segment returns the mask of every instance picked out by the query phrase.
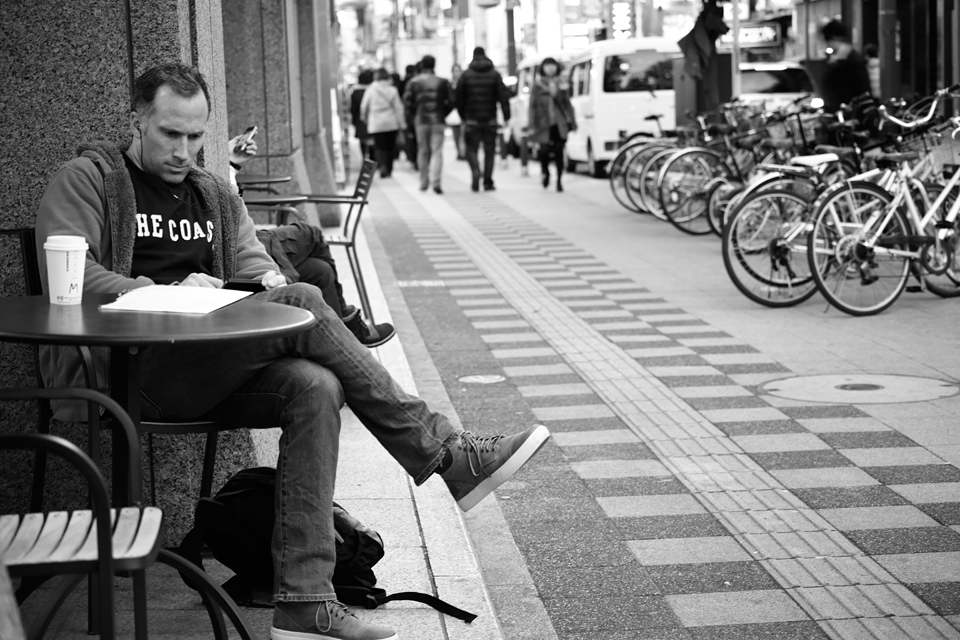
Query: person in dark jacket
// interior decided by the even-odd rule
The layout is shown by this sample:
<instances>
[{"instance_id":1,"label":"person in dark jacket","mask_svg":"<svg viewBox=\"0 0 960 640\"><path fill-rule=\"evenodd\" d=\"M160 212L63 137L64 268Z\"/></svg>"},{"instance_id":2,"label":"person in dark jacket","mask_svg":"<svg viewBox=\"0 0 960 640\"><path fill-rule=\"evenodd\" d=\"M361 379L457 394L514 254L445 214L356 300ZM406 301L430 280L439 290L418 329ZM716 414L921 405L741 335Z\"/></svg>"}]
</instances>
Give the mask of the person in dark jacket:
<instances>
[{"instance_id":1,"label":"person in dark jacket","mask_svg":"<svg viewBox=\"0 0 960 640\"><path fill-rule=\"evenodd\" d=\"M484 150L483 186L485 190L491 191L495 189L492 177L495 161L495 150L497 134L497 105L500 105L504 123L510 120L509 94L500 74L495 70L492 61L486 57L483 47L475 47L473 54L473 60L461 77L457 85L455 102L457 110L463 123L467 158L472 174L471 189L478 192L481 175L478 159L478 151L481 144Z\"/></svg>"},{"instance_id":2,"label":"person in dark jacket","mask_svg":"<svg viewBox=\"0 0 960 640\"><path fill-rule=\"evenodd\" d=\"M436 193L441 194L442 152L446 126L445 119L454 106L451 86L448 80L438 77L435 73L435 57L426 54L421 62L422 73L407 84L404 100L407 119L414 122L417 140L418 153L417 160L420 176L420 191L426 191L431 184Z\"/></svg>"},{"instance_id":3,"label":"person in dark jacket","mask_svg":"<svg viewBox=\"0 0 960 640\"><path fill-rule=\"evenodd\" d=\"M362 121L360 106L365 91L373 81L373 70L364 70L360 72L357 85L354 86L350 96L350 108L351 118L355 131L355 136L359 141L361 153L361 159L373 158L373 140L367 130L366 124Z\"/></svg>"},{"instance_id":4,"label":"person in dark jacket","mask_svg":"<svg viewBox=\"0 0 960 640\"><path fill-rule=\"evenodd\" d=\"M549 57L542 60L538 78L532 89L530 101L528 122L529 124L528 139L539 144L539 159L542 170L542 184L545 189L549 184L549 165L551 157L555 160L557 171L556 188L559 193L563 191L561 180L564 160L564 147L569 132L576 129L574 110L569 98L567 89L562 82L559 65L554 58Z\"/></svg>"},{"instance_id":5,"label":"person in dark jacket","mask_svg":"<svg viewBox=\"0 0 960 640\"><path fill-rule=\"evenodd\" d=\"M825 110L837 112L842 104L849 104L853 99L871 91L869 75L865 58L852 46L847 28L841 21L833 20L822 27L821 32L828 48L828 61L823 75L821 87Z\"/></svg>"}]
</instances>

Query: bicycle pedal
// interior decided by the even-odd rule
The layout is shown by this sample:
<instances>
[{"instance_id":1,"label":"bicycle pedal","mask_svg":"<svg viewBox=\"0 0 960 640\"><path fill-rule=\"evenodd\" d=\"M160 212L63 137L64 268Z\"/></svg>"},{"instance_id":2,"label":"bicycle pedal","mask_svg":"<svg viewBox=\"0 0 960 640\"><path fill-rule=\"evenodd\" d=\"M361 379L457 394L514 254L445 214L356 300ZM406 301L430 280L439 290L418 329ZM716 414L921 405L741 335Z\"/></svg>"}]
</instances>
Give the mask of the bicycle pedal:
<instances>
[{"instance_id":1,"label":"bicycle pedal","mask_svg":"<svg viewBox=\"0 0 960 640\"><path fill-rule=\"evenodd\" d=\"M924 291L924 287L920 285L908 285L905 289L906 292L911 293L921 293Z\"/></svg>"}]
</instances>

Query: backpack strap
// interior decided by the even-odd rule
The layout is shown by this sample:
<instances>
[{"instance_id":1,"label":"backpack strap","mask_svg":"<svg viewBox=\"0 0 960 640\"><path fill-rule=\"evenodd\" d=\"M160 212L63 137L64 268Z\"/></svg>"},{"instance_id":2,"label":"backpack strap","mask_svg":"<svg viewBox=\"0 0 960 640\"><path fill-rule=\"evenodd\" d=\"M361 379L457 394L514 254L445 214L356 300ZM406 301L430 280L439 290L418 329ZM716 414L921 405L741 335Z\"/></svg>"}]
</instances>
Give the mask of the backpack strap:
<instances>
[{"instance_id":1,"label":"backpack strap","mask_svg":"<svg viewBox=\"0 0 960 640\"><path fill-rule=\"evenodd\" d=\"M444 614L469 623L476 619L477 615L466 611L455 606L432 595L418 592L400 592L388 595L384 590L376 587L369 588L355 587L344 587L337 585L337 591L338 599L347 604L352 604L356 606L362 606L368 609L375 609L381 605L393 601L413 601L425 604Z\"/></svg>"}]
</instances>

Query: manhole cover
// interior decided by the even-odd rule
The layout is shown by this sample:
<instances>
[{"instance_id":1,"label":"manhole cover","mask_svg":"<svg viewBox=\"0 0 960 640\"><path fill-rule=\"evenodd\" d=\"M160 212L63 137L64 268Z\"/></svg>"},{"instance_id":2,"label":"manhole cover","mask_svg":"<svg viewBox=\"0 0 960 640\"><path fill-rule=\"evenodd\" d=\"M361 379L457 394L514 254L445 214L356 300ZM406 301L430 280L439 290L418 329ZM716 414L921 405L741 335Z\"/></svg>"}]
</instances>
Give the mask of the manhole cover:
<instances>
[{"instance_id":1,"label":"manhole cover","mask_svg":"<svg viewBox=\"0 0 960 640\"><path fill-rule=\"evenodd\" d=\"M468 384L491 384L504 381L506 378L500 375L470 375L459 378L460 382Z\"/></svg>"},{"instance_id":2,"label":"manhole cover","mask_svg":"<svg viewBox=\"0 0 960 640\"><path fill-rule=\"evenodd\" d=\"M850 404L895 403L928 401L958 394L958 385L941 380L921 377L875 374L834 374L826 375L800 376L771 381L761 386L763 393L788 399L804 401Z\"/></svg>"}]
</instances>

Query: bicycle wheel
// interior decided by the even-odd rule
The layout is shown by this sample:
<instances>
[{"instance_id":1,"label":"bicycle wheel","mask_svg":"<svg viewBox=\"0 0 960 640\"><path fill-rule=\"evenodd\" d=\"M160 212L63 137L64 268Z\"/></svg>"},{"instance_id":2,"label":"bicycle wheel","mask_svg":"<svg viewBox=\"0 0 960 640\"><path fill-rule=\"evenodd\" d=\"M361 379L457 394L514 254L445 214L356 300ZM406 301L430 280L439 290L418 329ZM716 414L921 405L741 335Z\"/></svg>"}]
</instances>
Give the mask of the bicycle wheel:
<instances>
[{"instance_id":1,"label":"bicycle wheel","mask_svg":"<svg viewBox=\"0 0 960 640\"><path fill-rule=\"evenodd\" d=\"M904 237L912 234L911 226L900 210L894 210L884 228L864 229L865 223L875 211L886 209L893 199L889 193L872 183L849 182L828 190L818 202L812 217L812 226L808 239L808 253L809 267L820 291L833 306L851 315L861 316L879 313L891 305L905 289L910 269L910 258L904 255L910 248ZM872 235L880 231L874 247L867 246L861 241L867 232Z\"/></svg>"},{"instance_id":2,"label":"bicycle wheel","mask_svg":"<svg viewBox=\"0 0 960 640\"><path fill-rule=\"evenodd\" d=\"M817 290L806 259L806 239L811 201L788 189L771 189L757 192L745 198L731 215L724 229L722 251L726 271L734 284L746 297L759 304L770 307L789 307L800 303L811 297Z\"/></svg>"},{"instance_id":3,"label":"bicycle wheel","mask_svg":"<svg viewBox=\"0 0 960 640\"><path fill-rule=\"evenodd\" d=\"M627 162L623 172L625 191L628 199L633 206L631 210L641 213L651 213L643 196L643 187L644 177L643 168L652 157L666 149L674 149L671 145L659 142L654 142L641 149Z\"/></svg>"},{"instance_id":4,"label":"bicycle wheel","mask_svg":"<svg viewBox=\"0 0 960 640\"><path fill-rule=\"evenodd\" d=\"M669 158L677 153L677 149L668 147L655 154L645 162L640 172L640 187L639 191L646 210L660 220L668 220L659 199L658 192L659 176L662 168Z\"/></svg>"},{"instance_id":5,"label":"bicycle wheel","mask_svg":"<svg viewBox=\"0 0 960 640\"><path fill-rule=\"evenodd\" d=\"M727 172L719 155L712 151L705 149L694 148L679 151L668 158L661 167L658 178L657 193L662 210L670 221L680 230L693 235L701 235L710 233L711 229L707 220L708 186L714 178L724 176Z\"/></svg>"},{"instance_id":6,"label":"bicycle wheel","mask_svg":"<svg viewBox=\"0 0 960 640\"><path fill-rule=\"evenodd\" d=\"M924 278L927 288L936 295L947 298L960 296L960 240L960 216L949 229L936 229L943 232L939 248L930 247L923 262L929 273ZM938 220L943 220L957 200L959 187L955 187L947 196L946 200L939 208ZM925 185L931 204L941 195L943 185Z\"/></svg>"},{"instance_id":7,"label":"bicycle wheel","mask_svg":"<svg viewBox=\"0 0 960 640\"><path fill-rule=\"evenodd\" d=\"M631 201L627 192L626 172L630 159L646 145L653 144L647 139L642 139L629 142L622 147L608 167L609 179L612 192L618 202L627 209L638 213L642 211Z\"/></svg>"},{"instance_id":8,"label":"bicycle wheel","mask_svg":"<svg viewBox=\"0 0 960 640\"><path fill-rule=\"evenodd\" d=\"M722 237L724 226L728 211L737 198L744 190L743 185L732 181L725 177L714 179L707 189L707 220L712 232Z\"/></svg>"}]
</instances>

